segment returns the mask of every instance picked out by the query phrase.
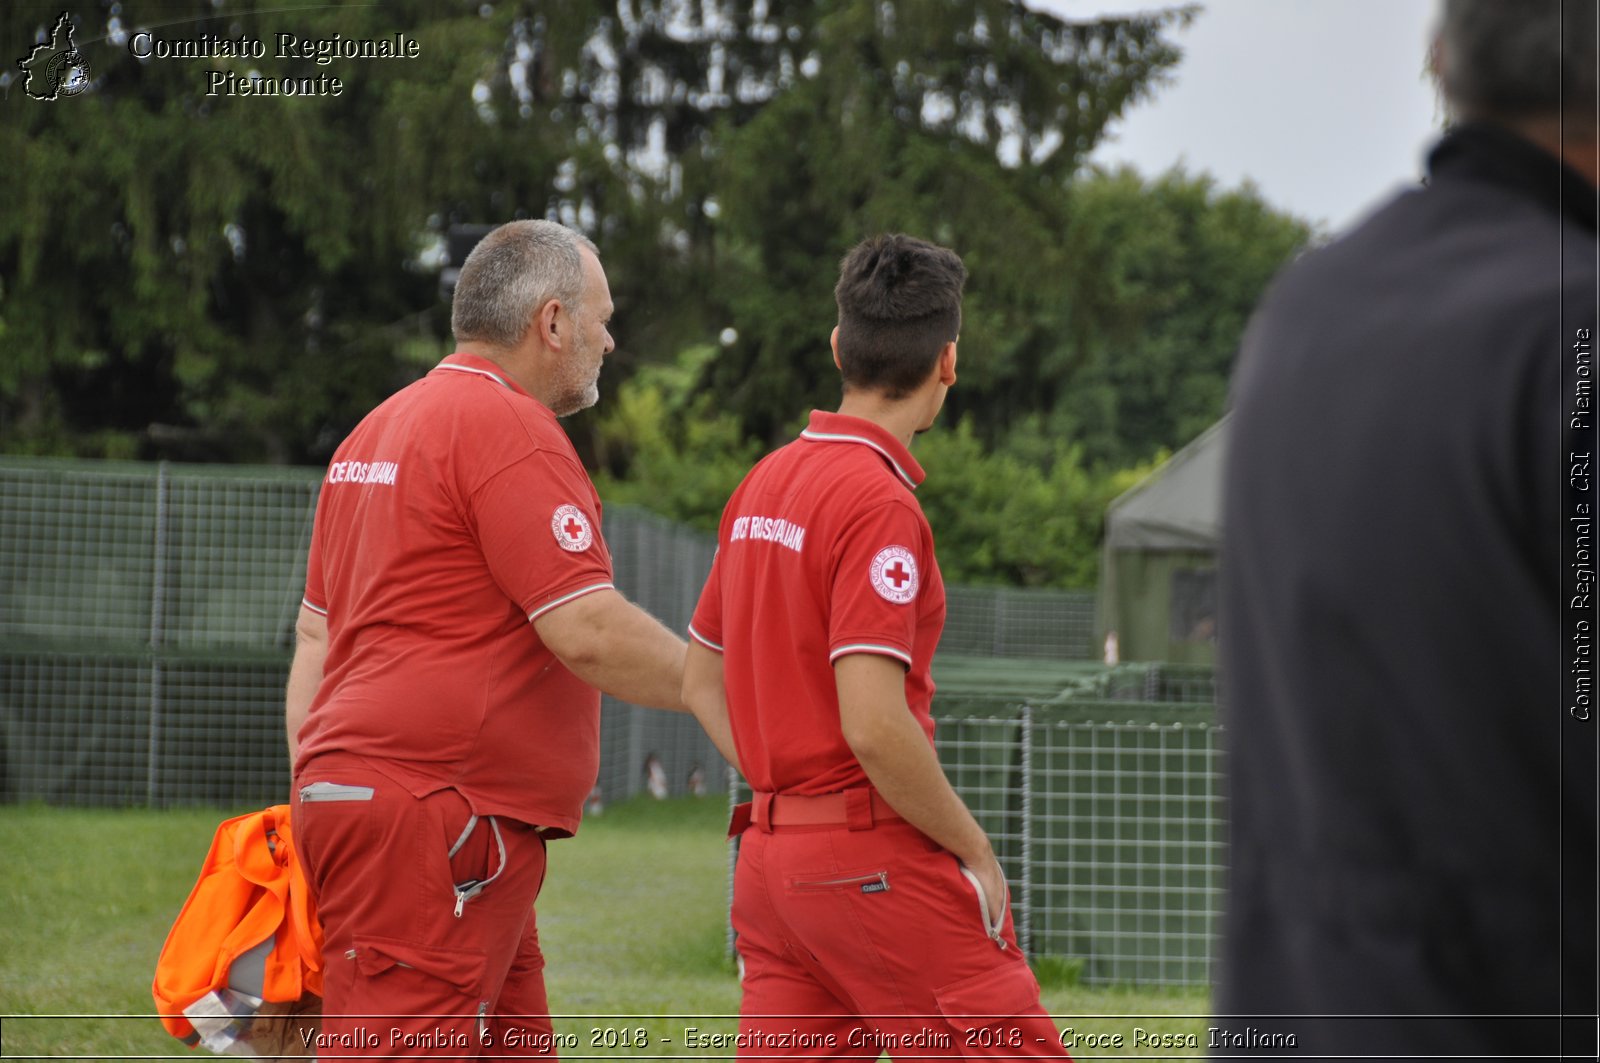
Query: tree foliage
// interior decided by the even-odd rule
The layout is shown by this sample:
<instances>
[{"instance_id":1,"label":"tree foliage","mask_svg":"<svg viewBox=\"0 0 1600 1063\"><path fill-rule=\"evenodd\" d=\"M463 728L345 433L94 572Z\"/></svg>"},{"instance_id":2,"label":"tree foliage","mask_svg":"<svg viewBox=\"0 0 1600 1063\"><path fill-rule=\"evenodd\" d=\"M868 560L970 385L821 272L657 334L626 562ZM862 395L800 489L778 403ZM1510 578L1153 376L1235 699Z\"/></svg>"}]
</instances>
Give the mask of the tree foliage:
<instances>
[{"instance_id":1,"label":"tree foliage","mask_svg":"<svg viewBox=\"0 0 1600 1063\"><path fill-rule=\"evenodd\" d=\"M429 172L432 131L474 121L470 86L499 53L504 35L448 4L318 9L296 13L294 29L306 37L383 38L395 22L414 25L420 59L362 64L337 98L207 97L205 74L216 67L245 75L256 59L135 59L127 37L147 25L169 34L265 35L277 26L247 0L220 16L209 3L172 4L114 5L77 33L96 76L93 92L46 106L8 85L0 155L20 163L0 168L0 199L21 207L0 214L5 359L0 378L5 446L238 459L302 460L327 448L330 435L414 371L404 356L408 340L432 335L436 280L417 263L440 193L467 187L472 169ZM33 39L24 4L4 13L7 42ZM275 75L313 76L329 69L304 61L260 62ZM533 136L522 147L534 168L555 167L560 156Z\"/></svg>"},{"instance_id":2,"label":"tree foliage","mask_svg":"<svg viewBox=\"0 0 1600 1063\"><path fill-rule=\"evenodd\" d=\"M673 364L647 366L639 371L604 402L599 424L600 460L596 481L602 498L610 502L631 502L707 531L715 530L730 494L760 455L759 444L743 435L737 417L714 408L711 396L695 386L703 366L717 355L716 348L708 345L687 348Z\"/></svg>"},{"instance_id":3,"label":"tree foliage","mask_svg":"<svg viewBox=\"0 0 1600 1063\"><path fill-rule=\"evenodd\" d=\"M948 417L940 428L918 437L914 452L929 475L916 494L935 531L944 578L955 583L1086 589L1094 585L1105 509L1111 500L1149 473L1166 452L1157 453L1150 462L1114 471L1086 466L1078 449L1056 441L1024 453L988 450L975 434L969 420L951 424ZM609 502L632 502L709 532L715 530L729 496L761 454L762 448L741 435L736 417L713 409L709 394L694 387L700 367L716 355L712 347L690 349L674 366L646 368L622 386L601 414L601 433L609 459L596 478L601 495ZM803 425L803 418L787 426L791 439Z\"/></svg>"},{"instance_id":4,"label":"tree foliage","mask_svg":"<svg viewBox=\"0 0 1600 1063\"><path fill-rule=\"evenodd\" d=\"M1156 453L1149 462L1115 470L1086 466L1080 449L1057 442L1043 463L1014 452L986 450L967 420L917 439L917 455L929 476L917 494L935 532L943 575L949 582L972 584L996 583L1030 587L1091 588L1095 585L1105 508L1117 496L1149 474L1166 453Z\"/></svg>"},{"instance_id":5,"label":"tree foliage","mask_svg":"<svg viewBox=\"0 0 1600 1063\"><path fill-rule=\"evenodd\" d=\"M711 371L722 402L734 400L745 431L768 436L798 395L792 372L766 373L789 356L769 334L817 311L797 298L780 322L765 321L769 302L747 284L752 265L790 296L820 290L840 251L874 224L930 229L953 204L966 216L983 213L971 200L1049 199L1120 110L1147 93L1178 56L1164 34L1186 11L1071 25L1002 0L770 3L760 0L564 0L467 6L435 0L287 10L255 0L103 0L77 20L78 39L95 72L92 92L50 105L27 99L7 75L0 195L16 207L0 215L1 441L7 448L220 459L319 460L359 414L434 358L448 331L424 253L449 223L551 215L590 230L605 248L625 342L614 362L623 375L735 323L751 343L733 346ZM263 39L289 29L304 38L383 39L401 31L418 40L419 58L387 61L234 58L134 58L127 42L141 28L178 41L207 35ZM336 98L209 97L205 74L214 70L245 76L341 75L346 90ZM33 0L4 8L0 29L15 53L46 34L59 9ZM793 172L794 147L810 138L818 154ZM936 226L956 243L973 225ZM784 121L804 112L810 120L787 136ZM595 442L592 417L578 431Z\"/></svg>"},{"instance_id":6,"label":"tree foliage","mask_svg":"<svg viewBox=\"0 0 1600 1063\"><path fill-rule=\"evenodd\" d=\"M0 450L189 460L319 461L383 397L428 369L448 348L448 309L438 295L440 237L452 224L552 216L589 232L604 250L621 345L606 365L607 403L568 423L610 490L674 514L705 522L751 458L787 438L809 406L832 406L839 384L826 354L840 256L864 234L908 230L957 248L969 269L958 384L948 420L963 426L924 444L950 488L929 485L929 509L946 499L986 498L1015 528L1036 527L1032 540L993 539L963 529L977 509L953 501L941 518L973 561L962 577L1077 584L1112 472L1177 447L1222 410L1223 384L1245 314L1275 267L1313 236L1248 190L1219 190L1206 177L1085 171L1084 162L1116 117L1158 89L1180 58L1171 36L1196 7L1070 23L1006 0L443 0L295 8L259 0L100 0L73 13L94 76L89 92L49 104L25 98L14 71L0 76ZM417 59L321 64L273 55L278 32L305 37L418 41ZM207 74L341 77L341 95L292 98L207 95ZM127 42L140 29L172 40L261 38L267 58L136 59ZM16 56L47 34L60 9L46 0L0 6L0 40Z\"/></svg>"},{"instance_id":7,"label":"tree foliage","mask_svg":"<svg viewBox=\"0 0 1600 1063\"><path fill-rule=\"evenodd\" d=\"M1095 268L1075 272L1068 303L1079 311L1036 374L1043 385L1034 412L1047 434L1076 441L1092 461L1120 464L1143 459L1159 448L1177 448L1209 426L1223 412L1228 374L1249 313L1274 273L1315 235L1306 223L1271 210L1251 187L1221 191L1210 177L1174 170L1150 180L1122 169L1084 174L1070 184L1064 243Z\"/></svg>"}]
</instances>

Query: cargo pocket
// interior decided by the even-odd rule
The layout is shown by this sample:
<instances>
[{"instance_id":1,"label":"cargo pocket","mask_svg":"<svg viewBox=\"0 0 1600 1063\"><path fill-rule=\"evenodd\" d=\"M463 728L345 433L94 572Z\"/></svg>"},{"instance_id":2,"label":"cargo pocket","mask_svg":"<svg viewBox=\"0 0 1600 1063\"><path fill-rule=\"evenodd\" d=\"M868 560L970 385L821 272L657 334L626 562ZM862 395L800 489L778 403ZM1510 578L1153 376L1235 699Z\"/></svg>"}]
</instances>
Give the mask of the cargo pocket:
<instances>
[{"instance_id":1,"label":"cargo pocket","mask_svg":"<svg viewBox=\"0 0 1600 1063\"><path fill-rule=\"evenodd\" d=\"M485 951L426 945L402 940L358 935L351 953L357 970L362 977L372 978L404 972L413 972L441 982L457 991L457 997L481 997L488 957Z\"/></svg>"},{"instance_id":2,"label":"cargo pocket","mask_svg":"<svg viewBox=\"0 0 1600 1063\"><path fill-rule=\"evenodd\" d=\"M1036 1008L1039 1003L1039 986L1027 964L1018 960L936 989L934 994L942 1016L951 1029L963 1055L983 1056L1000 1054L998 1050L1023 1048L1024 1039L1020 1025L1010 1020ZM1042 1051L1035 1046L1029 1051Z\"/></svg>"}]
</instances>

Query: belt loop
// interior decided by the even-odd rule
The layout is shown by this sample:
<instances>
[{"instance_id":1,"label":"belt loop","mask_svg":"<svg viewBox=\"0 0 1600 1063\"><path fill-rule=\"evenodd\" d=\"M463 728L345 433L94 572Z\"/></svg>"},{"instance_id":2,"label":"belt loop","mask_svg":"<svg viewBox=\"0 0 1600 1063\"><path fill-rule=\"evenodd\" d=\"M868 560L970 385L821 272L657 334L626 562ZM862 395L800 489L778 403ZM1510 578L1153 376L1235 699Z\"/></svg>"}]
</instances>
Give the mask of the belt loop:
<instances>
[{"instance_id":1,"label":"belt loop","mask_svg":"<svg viewBox=\"0 0 1600 1063\"><path fill-rule=\"evenodd\" d=\"M752 818L757 827L765 833L771 833L773 829L771 811L774 795L769 792L755 792L753 796Z\"/></svg>"},{"instance_id":2,"label":"belt loop","mask_svg":"<svg viewBox=\"0 0 1600 1063\"><path fill-rule=\"evenodd\" d=\"M852 831L872 830L874 824L872 805L873 790L869 787L860 787L844 791L846 806L846 824L848 829Z\"/></svg>"}]
</instances>

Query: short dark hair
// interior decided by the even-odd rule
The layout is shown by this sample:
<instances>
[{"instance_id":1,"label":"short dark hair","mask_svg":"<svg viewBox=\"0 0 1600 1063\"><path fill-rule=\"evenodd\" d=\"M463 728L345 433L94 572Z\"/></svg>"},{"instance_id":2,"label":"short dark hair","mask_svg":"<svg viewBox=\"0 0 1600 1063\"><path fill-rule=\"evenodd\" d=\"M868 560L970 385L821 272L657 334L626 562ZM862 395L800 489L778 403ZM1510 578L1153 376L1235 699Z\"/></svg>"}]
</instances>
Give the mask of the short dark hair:
<instances>
[{"instance_id":1,"label":"short dark hair","mask_svg":"<svg viewBox=\"0 0 1600 1063\"><path fill-rule=\"evenodd\" d=\"M839 314L838 353L845 387L881 391L889 399L903 398L920 386L934 369L941 349L960 335L961 302L966 270L959 256L951 250L904 234L883 234L867 238L842 258L835 294Z\"/></svg>"},{"instance_id":2,"label":"short dark hair","mask_svg":"<svg viewBox=\"0 0 1600 1063\"><path fill-rule=\"evenodd\" d=\"M1564 118L1591 120L1596 112L1596 0L1445 0L1439 29L1442 88L1449 103L1462 117L1508 121L1556 115L1565 110Z\"/></svg>"}]
</instances>

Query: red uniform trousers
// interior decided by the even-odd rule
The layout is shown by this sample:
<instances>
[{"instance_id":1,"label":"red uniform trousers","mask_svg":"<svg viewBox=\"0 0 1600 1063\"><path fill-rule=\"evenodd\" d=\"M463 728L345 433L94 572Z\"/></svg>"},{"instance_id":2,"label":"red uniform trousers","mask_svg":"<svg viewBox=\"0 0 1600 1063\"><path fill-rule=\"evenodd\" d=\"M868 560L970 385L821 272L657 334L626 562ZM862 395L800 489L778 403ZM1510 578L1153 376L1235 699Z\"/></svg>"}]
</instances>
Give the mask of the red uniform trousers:
<instances>
[{"instance_id":1,"label":"red uniform trousers","mask_svg":"<svg viewBox=\"0 0 1600 1063\"><path fill-rule=\"evenodd\" d=\"M300 852L324 928L324 1020L318 1043L318 1059L418 1057L448 1059L554 1054L534 908L546 867L544 841L534 827L498 818L473 821L467 800L452 788L418 799L358 756L330 753L310 762L296 780L292 812ZM474 894L468 884L488 882Z\"/></svg>"},{"instance_id":2,"label":"red uniform trousers","mask_svg":"<svg viewBox=\"0 0 1600 1063\"><path fill-rule=\"evenodd\" d=\"M1009 909L997 940L989 935L976 890L961 872L959 860L903 820L880 820L870 827L764 825L760 815L741 835L732 917L744 969L739 1048L740 1056L867 1057L881 1050L897 1061L943 1058L1070 1058L1060 1045L1058 1030L1039 1002L1039 986L1017 945Z\"/></svg>"}]
</instances>

